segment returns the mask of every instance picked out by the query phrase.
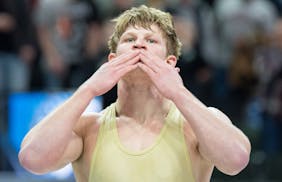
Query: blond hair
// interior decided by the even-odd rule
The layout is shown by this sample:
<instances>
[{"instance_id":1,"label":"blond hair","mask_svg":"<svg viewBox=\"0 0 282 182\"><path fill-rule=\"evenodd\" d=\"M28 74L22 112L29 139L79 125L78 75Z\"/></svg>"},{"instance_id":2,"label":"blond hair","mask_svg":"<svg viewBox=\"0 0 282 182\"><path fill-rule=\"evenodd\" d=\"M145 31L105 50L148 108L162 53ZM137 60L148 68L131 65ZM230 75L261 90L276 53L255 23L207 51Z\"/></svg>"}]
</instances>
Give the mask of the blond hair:
<instances>
[{"instance_id":1,"label":"blond hair","mask_svg":"<svg viewBox=\"0 0 282 182\"><path fill-rule=\"evenodd\" d=\"M115 26L113 34L110 37L108 44L110 51L115 53L117 48L118 43L122 35L126 30L130 26L139 26L147 29L151 29L151 25L155 24L159 27L163 34L166 40L167 50L167 55L173 55L179 58L181 50L181 43L178 38L176 34L175 29L172 18L170 14L154 8L150 8L144 5L139 6L141 7L134 7L122 13L121 15L111 21L115 22Z\"/></svg>"}]
</instances>

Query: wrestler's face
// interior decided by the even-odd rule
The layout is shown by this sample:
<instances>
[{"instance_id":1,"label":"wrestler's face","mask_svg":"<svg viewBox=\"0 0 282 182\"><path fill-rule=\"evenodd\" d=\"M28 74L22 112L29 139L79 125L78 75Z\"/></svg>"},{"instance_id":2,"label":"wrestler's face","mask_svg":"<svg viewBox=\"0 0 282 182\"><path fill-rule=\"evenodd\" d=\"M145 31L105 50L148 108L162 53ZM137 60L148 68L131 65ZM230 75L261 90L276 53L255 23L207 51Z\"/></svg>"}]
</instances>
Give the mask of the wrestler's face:
<instances>
[{"instance_id":1,"label":"wrestler's face","mask_svg":"<svg viewBox=\"0 0 282 182\"><path fill-rule=\"evenodd\" d=\"M154 54L161 58L164 62L167 55L167 53L166 40L163 35L161 30L160 29L157 25L153 24L152 26L151 24L151 29L146 29L142 27L136 26L137 27L131 26L129 26L122 35L119 40L115 56L118 56L129 51L139 50L148 51L152 54Z\"/></svg>"},{"instance_id":2,"label":"wrestler's face","mask_svg":"<svg viewBox=\"0 0 282 182\"><path fill-rule=\"evenodd\" d=\"M166 39L164 37L161 30L158 26L153 24L151 25L151 29L147 29L142 27L136 26L129 26L121 36L117 46L116 53L110 53L109 57L110 59L121 55L130 51L134 51L138 50L149 57L155 56L159 58L151 61L166 61L167 53ZM129 82L134 82L135 84L139 83L143 85L146 83L151 83L151 82L148 76L141 68L137 67L136 69L130 72L123 76L123 80ZM142 62L142 60L139 61Z\"/></svg>"}]
</instances>

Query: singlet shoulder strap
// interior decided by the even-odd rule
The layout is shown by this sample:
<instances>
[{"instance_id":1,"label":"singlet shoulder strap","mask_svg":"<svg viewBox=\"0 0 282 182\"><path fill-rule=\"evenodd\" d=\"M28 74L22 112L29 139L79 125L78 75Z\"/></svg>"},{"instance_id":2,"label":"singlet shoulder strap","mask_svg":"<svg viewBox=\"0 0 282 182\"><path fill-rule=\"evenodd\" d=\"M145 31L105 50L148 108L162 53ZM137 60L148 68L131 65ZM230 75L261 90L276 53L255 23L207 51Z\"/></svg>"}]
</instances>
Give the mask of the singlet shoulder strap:
<instances>
[{"instance_id":1,"label":"singlet shoulder strap","mask_svg":"<svg viewBox=\"0 0 282 182\"><path fill-rule=\"evenodd\" d=\"M116 113L115 114L116 110L116 103L113 103L109 106L103 111L101 116L99 120L101 127L103 127L105 129L110 129L108 128L112 127L112 123L115 121Z\"/></svg>"},{"instance_id":2,"label":"singlet shoulder strap","mask_svg":"<svg viewBox=\"0 0 282 182\"><path fill-rule=\"evenodd\" d=\"M98 133L96 144L93 152L92 153L91 161L90 165L89 178L89 182L91 182L91 179L93 179L93 173L95 161L96 161L97 153L99 149L102 144L102 138L104 137L105 133L107 130L111 125L110 123L114 121L115 117L115 103L112 104L106 108L101 112L101 116L98 120L98 121L100 124L99 130Z\"/></svg>"},{"instance_id":3,"label":"singlet shoulder strap","mask_svg":"<svg viewBox=\"0 0 282 182\"><path fill-rule=\"evenodd\" d=\"M184 118L181 113L173 102L171 104L170 110L167 116L167 121L168 125L177 127L181 127L183 123L184 119Z\"/></svg>"}]
</instances>

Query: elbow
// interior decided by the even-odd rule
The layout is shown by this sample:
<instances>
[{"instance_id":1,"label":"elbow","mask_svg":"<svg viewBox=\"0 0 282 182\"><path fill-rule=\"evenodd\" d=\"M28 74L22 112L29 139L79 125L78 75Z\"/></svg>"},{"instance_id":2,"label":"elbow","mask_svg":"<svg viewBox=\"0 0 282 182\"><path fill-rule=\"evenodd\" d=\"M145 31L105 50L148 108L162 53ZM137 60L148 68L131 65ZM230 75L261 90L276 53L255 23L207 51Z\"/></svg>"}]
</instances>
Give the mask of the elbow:
<instances>
[{"instance_id":1,"label":"elbow","mask_svg":"<svg viewBox=\"0 0 282 182\"><path fill-rule=\"evenodd\" d=\"M248 165L249 161L249 153L245 152L241 152L243 153L237 154L236 158L235 156L232 162L232 168L229 172L229 175L233 176L238 174Z\"/></svg>"},{"instance_id":2,"label":"elbow","mask_svg":"<svg viewBox=\"0 0 282 182\"><path fill-rule=\"evenodd\" d=\"M223 172L228 175L233 176L238 174L248 165L250 158L251 148L251 144L247 137L246 140L243 142L239 143L238 142L236 146L235 144L232 151L227 159L226 168L224 168Z\"/></svg>"},{"instance_id":3,"label":"elbow","mask_svg":"<svg viewBox=\"0 0 282 182\"><path fill-rule=\"evenodd\" d=\"M19 161L22 167L24 168L28 171L34 174L38 174L37 175L46 173L48 172L45 168L44 160L41 160L45 158L43 157L39 157L36 153L35 151L28 149L23 149L19 152L18 157Z\"/></svg>"},{"instance_id":4,"label":"elbow","mask_svg":"<svg viewBox=\"0 0 282 182\"><path fill-rule=\"evenodd\" d=\"M232 157L230 158L227 166L229 166L223 170L222 171L226 174L232 176L239 174L244 168L248 165L250 157L250 152L246 150L242 150L240 151L234 152Z\"/></svg>"}]
</instances>

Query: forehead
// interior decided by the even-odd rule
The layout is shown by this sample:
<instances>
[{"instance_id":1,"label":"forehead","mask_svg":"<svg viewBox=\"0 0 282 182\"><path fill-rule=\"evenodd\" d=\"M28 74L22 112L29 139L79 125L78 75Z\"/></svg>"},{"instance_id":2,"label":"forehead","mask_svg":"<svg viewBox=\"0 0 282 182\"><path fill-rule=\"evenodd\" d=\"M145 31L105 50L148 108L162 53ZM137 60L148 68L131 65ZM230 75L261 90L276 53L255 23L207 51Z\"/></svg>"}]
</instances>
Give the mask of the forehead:
<instances>
[{"instance_id":1,"label":"forehead","mask_svg":"<svg viewBox=\"0 0 282 182\"><path fill-rule=\"evenodd\" d=\"M145 28L141 26L137 25L133 26L133 25L128 26L124 32L123 31L122 37L123 35L132 34L141 34L139 33L144 34L154 35L156 36L163 37L163 33L162 31L157 25L153 24L149 27L151 28Z\"/></svg>"}]
</instances>

